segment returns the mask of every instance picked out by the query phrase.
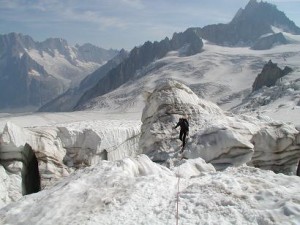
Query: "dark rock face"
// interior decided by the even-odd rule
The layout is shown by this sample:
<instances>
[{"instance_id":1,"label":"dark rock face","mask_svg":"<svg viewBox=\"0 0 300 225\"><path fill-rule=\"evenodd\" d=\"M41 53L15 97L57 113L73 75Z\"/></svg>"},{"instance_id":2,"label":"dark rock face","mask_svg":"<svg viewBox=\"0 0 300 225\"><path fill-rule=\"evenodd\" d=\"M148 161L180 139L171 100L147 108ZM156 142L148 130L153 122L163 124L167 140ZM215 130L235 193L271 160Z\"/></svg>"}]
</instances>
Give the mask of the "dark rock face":
<instances>
[{"instance_id":1,"label":"dark rock face","mask_svg":"<svg viewBox=\"0 0 300 225\"><path fill-rule=\"evenodd\" d=\"M89 100L96 97L107 93L117 88L126 82L136 77L136 71L137 71L148 65L156 59L159 59L165 56L169 51L178 50L185 47L184 55L192 55L201 52L203 46L203 42L193 29L189 29L182 33L175 33L170 41L168 38L158 42L151 43L150 41L146 42L140 47L135 47L130 53L127 59L122 62L119 66L113 69L104 77L91 89L86 92L81 98L78 103L75 109L80 109L81 105L85 103Z\"/></svg>"},{"instance_id":2,"label":"dark rock face","mask_svg":"<svg viewBox=\"0 0 300 225\"><path fill-rule=\"evenodd\" d=\"M262 71L256 78L252 86L252 91L255 91L263 87L264 86L270 87L274 85L278 79L286 75L292 71L292 69L286 66L282 71L276 64L275 64L270 60L264 67Z\"/></svg>"},{"instance_id":3,"label":"dark rock face","mask_svg":"<svg viewBox=\"0 0 300 225\"><path fill-rule=\"evenodd\" d=\"M176 50L182 47L183 47L184 43L188 45L186 51L185 50L185 55L188 56L196 54L202 51L203 43L201 39L196 35L196 31L192 29L188 29L183 33L175 33L172 38L171 41L171 46L172 50Z\"/></svg>"},{"instance_id":4,"label":"dark rock face","mask_svg":"<svg viewBox=\"0 0 300 225\"><path fill-rule=\"evenodd\" d=\"M209 25L202 28L197 28L197 32L202 38L212 42L220 45L231 46L252 46L263 34L273 33L271 26L276 26L287 32L295 34L300 34L300 28L295 25L292 21L287 18L285 14L277 9L274 5L264 2L258 2L255 0L251 0L244 9L240 9L235 16L231 22L227 24L223 24Z\"/></svg>"},{"instance_id":5,"label":"dark rock face","mask_svg":"<svg viewBox=\"0 0 300 225\"><path fill-rule=\"evenodd\" d=\"M256 50L263 50L270 49L275 45L287 44L288 43L283 34L282 33L279 33L258 39L251 48L251 49Z\"/></svg>"},{"instance_id":6,"label":"dark rock face","mask_svg":"<svg viewBox=\"0 0 300 225\"><path fill-rule=\"evenodd\" d=\"M298 176L300 176L300 160L299 160L296 174Z\"/></svg>"}]
</instances>

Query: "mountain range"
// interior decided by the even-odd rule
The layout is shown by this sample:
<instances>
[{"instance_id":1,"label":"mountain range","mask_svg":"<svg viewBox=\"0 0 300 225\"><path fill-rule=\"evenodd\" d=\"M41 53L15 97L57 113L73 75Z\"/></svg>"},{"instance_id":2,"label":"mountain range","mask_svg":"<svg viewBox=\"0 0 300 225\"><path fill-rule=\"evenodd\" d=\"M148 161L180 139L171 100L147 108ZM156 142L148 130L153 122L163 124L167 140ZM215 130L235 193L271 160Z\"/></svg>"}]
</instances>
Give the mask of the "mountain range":
<instances>
[{"instance_id":1,"label":"mountain range","mask_svg":"<svg viewBox=\"0 0 300 225\"><path fill-rule=\"evenodd\" d=\"M251 82L247 88L238 91L226 84L219 84L217 80L208 84L197 78L209 73L213 80L214 75L211 74L216 66L215 62L219 55L216 51L216 57L212 55L205 60L198 60L200 68L194 67L194 75L186 76L187 71L193 70L186 59L200 58L209 52L207 47L211 45L220 46L220 52L224 52L222 47L230 47L233 53L238 47L242 47L246 49L253 50L253 55L257 56L259 51L255 53L255 50L268 50L280 45L286 45L296 42L293 38L300 34L300 28L298 27L273 5L265 2L258 2L255 0L251 0L244 9L239 9L233 19L227 24L221 24L209 25L202 28L189 28L185 31L180 33L175 33L171 39L167 38L159 42L145 42L142 46L134 48L124 60L104 76L102 76L94 86L86 90L76 99L77 103L73 104L68 107L57 107L59 104L55 101L62 101L57 99L47 104L47 107L42 107L40 111L67 111L87 109L113 109L125 110L135 105L139 105L138 100L143 92L151 91L149 77L157 75L155 79L159 79L169 77L175 77L189 85L195 92L218 102L227 97L230 98L234 95L241 97L251 93L250 89L256 76L262 69L264 65L271 58L258 57L254 62L246 61L247 57L237 54L235 59L230 59L227 66L231 67L233 60L241 64L250 64L240 66L251 67L251 71L248 76L252 76ZM175 55L178 56L179 65L169 71L170 64L176 64ZM220 92L218 99L214 98L215 94L209 92ZM232 68L234 75L239 73L236 69ZM177 77L176 74L182 70L182 74ZM198 79L190 80L191 76ZM123 90L129 87L131 91ZM68 99L74 99L70 94ZM126 88L121 89L125 84ZM188 64L186 69L184 64Z\"/></svg>"},{"instance_id":2,"label":"mountain range","mask_svg":"<svg viewBox=\"0 0 300 225\"><path fill-rule=\"evenodd\" d=\"M106 57L107 64L100 66L104 61L100 58L109 53L96 53L95 48L88 44L83 46L67 47L66 42L61 39L49 39L42 43L34 44L28 36L23 37L21 46L28 45L25 52L35 61L42 65L45 71L34 69L29 70L30 74L38 74L34 71L40 71L39 74L49 74L39 77L38 84L44 86L41 77L47 76L48 81L44 91L50 86L54 93L39 93L35 95L36 86L28 82L27 87L31 88L34 98L41 98L38 105L42 107L38 111L69 111L87 109L116 110L128 110L132 107L139 106L143 93L151 91L152 84L149 80L172 77L181 80L202 97L206 97L220 104L235 106L241 103L242 99L251 93L251 88L256 76L260 73L266 63L275 56L262 53L261 50L270 51L278 46L295 44L299 43L297 38L300 33L300 28L275 6L269 3L250 0L244 9L240 9L229 23L208 25L202 28L198 27L188 28L185 32L175 33L171 39L167 38L163 40L153 42L147 41L143 45L134 48L128 53L122 50L118 55L116 51L111 50L111 57ZM247 68L248 80L247 87L239 88L234 88L232 83L224 83L220 84L219 80L214 80L216 67L222 69L216 60L225 60L227 69L237 78L240 72L238 66ZM51 63L47 62L43 64L41 59L51 59L55 54L61 56L59 61ZM93 65L92 73L84 73L87 64ZM247 55L236 54L238 48L243 48ZM12 96L12 102L16 98L11 90L7 96ZM227 56L221 52L227 52L226 47L232 52ZM208 83L201 78L211 76ZM57 82L57 77L62 78L63 82ZM35 50L32 46L39 46L39 51ZM49 46L56 50L49 50L46 46ZM56 71L49 73L50 67ZM215 46L219 50L213 49L209 46ZM190 65L199 63L199 67ZM27 101L22 100L22 103L28 104ZM223 71L224 77L228 71ZM233 99L240 99L233 103ZM100 62L100 64L96 65L95 61ZM75 72L74 65L78 66ZM86 78L79 82L85 75ZM206 60L202 57L207 56ZM193 73L187 76L189 72Z\"/></svg>"},{"instance_id":3,"label":"mountain range","mask_svg":"<svg viewBox=\"0 0 300 225\"><path fill-rule=\"evenodd\" d=\"M14 33L4 35L0 35L0 109L12 109L30 107L36 108L41 106L65 91L71 86L75 85L86 76L104 64L119 52L115 50L107 50L88 44L72 46L68 45L67 41L59 38L50 38L42 42L36 42L30 36Z\"/></svg>"}]
</instances>

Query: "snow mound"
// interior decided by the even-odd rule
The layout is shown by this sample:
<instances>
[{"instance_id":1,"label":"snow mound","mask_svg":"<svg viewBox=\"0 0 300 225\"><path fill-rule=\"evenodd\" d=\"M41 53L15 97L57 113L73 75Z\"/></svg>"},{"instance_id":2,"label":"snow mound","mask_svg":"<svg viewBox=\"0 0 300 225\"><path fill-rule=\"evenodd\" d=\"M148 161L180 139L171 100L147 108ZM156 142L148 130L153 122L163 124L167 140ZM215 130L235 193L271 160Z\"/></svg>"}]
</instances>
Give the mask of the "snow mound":
<instances>
[{"instance_id":1,"label":"snow mound","mask_svg":"<svg viewBox=\"0 0 300 225\"><path fill-rule=\"evenodd\" d=\"M300 181L298 177L284 175L249 167L229 168L222 172L209 172L191 177L178 179L177 175L169 170L152 162L146 156L142 155L136 158L130 158L114 162L102 161L98 164L79 170L50 188L22 198L19 202L12 203L0 210L0 224L84 224L88 225L105 224L152 224L163 225L176 223L177 193L179 198L178 205L179 224L243 224L248 225L299 224L300 220L299 189Z\"/></svg>"},{"instance_id":2,"label":"snow mound","mask_svg":"<svg viewBox=\"0 0 300 225\"><path fill-rule=\"evenodd\" d=\"M172 171L177 175L175 176L181 177L188 178L205 174L205 173L216 172L216 171L212 164L210 164L206 163L203 159L199 158L195 159L191 159L187 160L186 159L176 160L169 160L171 161L170 163Z\"/></svg>"}]
</instances>

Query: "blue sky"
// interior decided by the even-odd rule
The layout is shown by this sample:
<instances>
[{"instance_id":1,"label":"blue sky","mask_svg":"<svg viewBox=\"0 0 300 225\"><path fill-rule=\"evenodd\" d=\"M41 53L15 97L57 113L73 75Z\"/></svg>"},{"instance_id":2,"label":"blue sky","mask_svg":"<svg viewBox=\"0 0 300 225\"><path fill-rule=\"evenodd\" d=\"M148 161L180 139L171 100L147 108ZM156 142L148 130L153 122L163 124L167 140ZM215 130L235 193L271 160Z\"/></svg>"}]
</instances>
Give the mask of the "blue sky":
<instances>
[{"instance_id":1,"label":"blue sky","mask_svg":"<svg viewBox=\"0 0 300 225\"><path fill-rule=\"evenodd\" d=\"M37 41L42 41L49 37L58 37L66 39L70 45L87 43L91 43L104 48L125 49L129 50L136 46L143 44L146 40L155 41L159 41L166 37L172 37L173 32L181 32L190 27L202 27L206 25L217 23L228 23L233 17L239 8L244 8L249 0L0 0L0 34L6 34L10 32L16 32L32 36ZM269 0L267 1L274 4L300 27L300 0Z\"/></svg>"}]
</instances>

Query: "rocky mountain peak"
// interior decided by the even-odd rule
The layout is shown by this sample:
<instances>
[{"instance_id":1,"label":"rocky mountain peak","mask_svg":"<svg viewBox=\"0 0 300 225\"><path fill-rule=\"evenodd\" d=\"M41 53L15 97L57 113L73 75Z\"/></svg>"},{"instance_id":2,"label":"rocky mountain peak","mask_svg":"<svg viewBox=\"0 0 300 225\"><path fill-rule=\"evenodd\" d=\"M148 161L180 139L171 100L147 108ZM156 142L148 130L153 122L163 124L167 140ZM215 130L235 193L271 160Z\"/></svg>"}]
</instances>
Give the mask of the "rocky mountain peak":
<instances>
[{"instance_id":1,"label":"rocky mountain peak","mask_svg":"<svg viewBox=\"0 0 300 225\"><path fill-rule=\"evenodd\" d=\"M245 9L248 9L253 8L259 5L260 4L256 1L258 0L250 0L246 6Z\"/></svg>"},{"instance_id":2,"label":"rocky mountain peak","mask_svg":"<svg viewBox=\"0 0 300 225\"><path fill-rule=\"evenodd\" d=\"M49 46L51 48L59 48L57 49L64 47L68 45L67 41L61 38L49 38L47 39L43 42L41 44Z\"/></svg>"},{"instance_id":3,"label":"rocky mountain peak","mask_svg":"<svg viewBox=\"0 0 300 225\"><path fill-rule=\"evenodd\" d=\"M292 70L291 68L286 66L283 70L278 67L276 63L273 63L270 59L269 61L263 68L261 73L259 74L258 75L255 80L252 87L254 92L255 91L258 90L264 86L270 87L274 85L276 85L275 84L277 80L291 72Z\"/></svg>"},{"instance_id":4,"label":"rocky mountain peak","mask_svg":"<svg viewBox=\"0 0 300 225\"><path fill-rule=\"evenodd\" d=\"M300 28L296 26L294 22L289 19L282 11L279 11L275 5L265 2L261 1L251 0L244 9L239 9L234 17L230 23L226 24L219 24L209 25L198 29L197 31L200 36L205 39L216 44L226 46L252 46L258 39L267 34L274 33L272 27L276 27L286 32L293 34L300 34Z\"/></svg>"},{"instance_id":5,"label":"rocky mountain peak","mask_svg":"<svg viewBox=\"0 0 300 225\"><path fill-rule=\"evenodd\" d=\"M26 35L21 35L23 34L13 32L8 34L0 35L0 55L5 54L8 56L13 57L19 57L19 54L23 54L25 51L25 49L30 49L34 47L35 45L35 43L31 37Z\"/></svg>"},{"instance_id":6,"label":"rocky mountain peak","mask_svg":"<svg viewBox=\"0 0 300 225\"><path fill-rule=\"evenodd\" d=\"M295 34L300 34L300 28L295 25L285 14L285 13L277 9L278 8L274 5L266 2L261 1L259 2L255 0L250 0L248 4L246 6L244 10L238 10L237 16L235 16L231 23L242 23L242 21L246 20L249 24L254 23L258 24L259 25L264 24L269 27L271 26L275 26L280 28L287 32L289 32Z\"/></svg>"}]
</instances>

